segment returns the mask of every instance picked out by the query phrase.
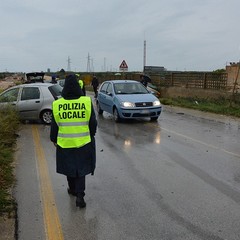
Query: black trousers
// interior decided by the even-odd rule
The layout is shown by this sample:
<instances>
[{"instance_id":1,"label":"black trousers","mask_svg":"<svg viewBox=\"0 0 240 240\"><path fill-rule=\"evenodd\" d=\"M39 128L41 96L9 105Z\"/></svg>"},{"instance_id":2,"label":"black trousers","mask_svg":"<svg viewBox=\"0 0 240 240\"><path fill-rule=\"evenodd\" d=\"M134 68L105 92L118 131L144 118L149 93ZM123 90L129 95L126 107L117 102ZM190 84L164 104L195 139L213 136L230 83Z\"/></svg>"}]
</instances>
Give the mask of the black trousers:
<instances>
[{"instance_id":1,"label":"black trousers","mask_svg":"<svg viewBox=\"0 0 240 240\"><path fill-rule=\"evenodd\" d=\"M81 196L84 197L85 195L85 185L86 187L85 180L85 176L75 177L71 177L67 176L67 179L69 188L77 194L77 196Z\"/></svg>"},{"instance_id":2,"label":"black trousers","mask_svg":"<svg viewBox=\"0 0 240 240\"><path fill-rule=\"evenodd\" d=\"M94 86L93 89L95 94L95 98L97 95L97 87Z\"/></svg>"}]
</instances>

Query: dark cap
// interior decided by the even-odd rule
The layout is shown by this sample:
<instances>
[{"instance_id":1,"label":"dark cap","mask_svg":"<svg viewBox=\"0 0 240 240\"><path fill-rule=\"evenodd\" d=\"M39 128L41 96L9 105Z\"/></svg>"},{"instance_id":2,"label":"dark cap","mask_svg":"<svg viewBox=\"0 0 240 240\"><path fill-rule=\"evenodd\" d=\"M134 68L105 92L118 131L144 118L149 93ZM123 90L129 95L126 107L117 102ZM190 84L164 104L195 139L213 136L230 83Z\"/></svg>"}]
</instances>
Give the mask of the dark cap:
<instances>
[{"instance_id":1,"label":"dark cap","mask_svg":"<svg viewBox=\"0 0 240 240\"><path fill-rule=\"evenodd\" d=\"M67 75L65 79L65 83L62 92L62 97L66 99L74 99L78 98L83 95L82 91L75 75L73 74L69 75Z\"/></svg>"}]
</instances>

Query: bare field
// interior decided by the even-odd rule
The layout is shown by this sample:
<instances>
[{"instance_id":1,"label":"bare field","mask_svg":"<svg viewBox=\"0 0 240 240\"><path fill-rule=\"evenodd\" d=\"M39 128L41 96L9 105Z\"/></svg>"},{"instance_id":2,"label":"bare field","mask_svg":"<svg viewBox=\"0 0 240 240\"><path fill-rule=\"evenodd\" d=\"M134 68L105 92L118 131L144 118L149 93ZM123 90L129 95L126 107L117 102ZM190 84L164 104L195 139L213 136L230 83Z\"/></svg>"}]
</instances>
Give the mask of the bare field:
<instances>
[{"instance_id":1,"label":"bare field","mask_svg":"<svg viewBox=\"0 0 240 240\"><path fill-rule=\"evenodd\" d=\"M17 84L17 83L21 83L22 79L22 76L10 76L12 77L7 77L2 80L0 80L0 89L3 90L7 89L8 88Z\"/></svg>"}]
</instances>

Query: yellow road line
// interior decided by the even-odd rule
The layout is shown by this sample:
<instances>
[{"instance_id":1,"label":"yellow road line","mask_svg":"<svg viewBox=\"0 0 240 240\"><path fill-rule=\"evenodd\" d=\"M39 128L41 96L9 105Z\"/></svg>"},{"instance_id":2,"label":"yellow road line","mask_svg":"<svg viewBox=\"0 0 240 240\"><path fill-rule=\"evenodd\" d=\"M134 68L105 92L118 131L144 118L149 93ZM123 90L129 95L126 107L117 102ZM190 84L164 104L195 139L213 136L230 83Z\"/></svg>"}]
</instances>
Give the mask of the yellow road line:
<instances>
[{"instance_id":1,"label":"yellow road line","mask_svg":"<svg viewBox=\"0 0 240 240\"><path fill-rule=\"evenodd\" d=\"M36 154L39 174L40 183L40 187L42 200L43 210L45 229L46 235L46 239L53 240L62 240L64 239L62 229L59 218L57 209L50 179L48 167L43 148L42 147L37 126L32 125L32 131Z\"/></svg>"},{"instance_id":2,"label":"yellow road line","mask_svg":"<svg viewBox=\"0 0 240 240\"><path fill-rule=\"evenodd\" d=\"M215 149L220 150L230 155L232 155L236 157L240 157L240 155L236 153L228 151L223 148L220 148L215 146L199 140L189 137L186 135L181 134L177 132L164 128L160 128L163 130L171 133L185 138L190 140L201 144L212 148Z\"/></svg>"}]
</instances>

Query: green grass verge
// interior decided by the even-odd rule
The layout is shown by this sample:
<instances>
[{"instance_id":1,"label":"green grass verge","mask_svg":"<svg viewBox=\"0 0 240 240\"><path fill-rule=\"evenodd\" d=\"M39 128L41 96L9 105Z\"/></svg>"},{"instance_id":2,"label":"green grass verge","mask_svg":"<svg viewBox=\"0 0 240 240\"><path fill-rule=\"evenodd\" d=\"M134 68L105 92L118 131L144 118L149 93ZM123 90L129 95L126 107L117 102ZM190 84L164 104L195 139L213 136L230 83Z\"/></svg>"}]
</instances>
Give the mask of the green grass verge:
<instances>
[{"instance_id":1,"label":"green grass verge","mask_svg":"<svg viewBox=\"0 0 240 240\"><path fill-rule=\"evenodd\" d=\"M14 173L14 164L13 166L14 159L14 155L16 142L17 134L16 134L19 128L19 121L17 113L10 107L5 108L0 110L0 215L12 212L15 206L14 200L12 196L11 190L15 180Z\"/></svg>"},{"instance_id":2,"label":"green grass verge","mask_svg":"<svg viewBox=\"0 0 240 240\"><path fill-rule=\"evenodd\" d=\"M209 112L231 116L240 117L240 103L236 101L231 103L230 101L225 99L211 100L200 99L192 98L183 98L177 97L179 98L160 98L161 103L165 105L170 105L188 108Z\"/></svg>"}]
</instances>

